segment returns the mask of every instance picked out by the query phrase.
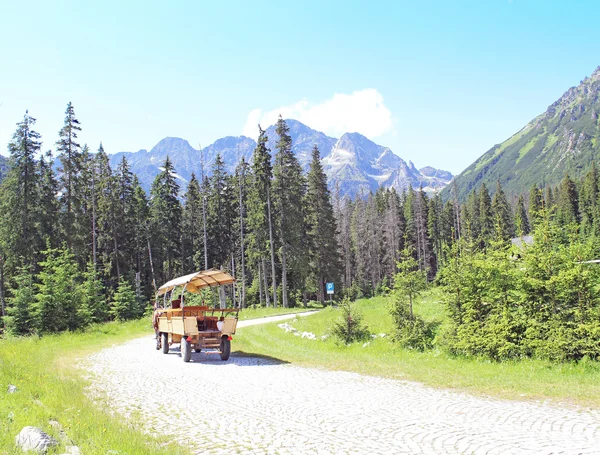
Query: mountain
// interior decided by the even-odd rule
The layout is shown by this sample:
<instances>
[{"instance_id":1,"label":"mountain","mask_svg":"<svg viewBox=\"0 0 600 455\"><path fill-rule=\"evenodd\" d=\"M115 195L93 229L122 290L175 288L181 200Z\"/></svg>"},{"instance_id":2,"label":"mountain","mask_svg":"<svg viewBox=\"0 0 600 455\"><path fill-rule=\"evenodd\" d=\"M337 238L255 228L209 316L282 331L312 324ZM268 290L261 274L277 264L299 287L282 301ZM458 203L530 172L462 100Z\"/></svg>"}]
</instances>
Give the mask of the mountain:
<instances>
[{"instance_id":1,"label":"mountain","mask_svg":"<svg viewBox=\"0 0 600 455\"><path fill-rule=\"evenodd\" d=\"M321 160L331 188L339 187L340 194L353 197L375 191L380 187L392 187L401 193L409 187L418 188L422 185L426 191L436 191L447 185L452 180L452 174L429 167L423 168L424 173L414 167L412 162L407 163L388 148L379 145L358 133L345 133L336 143L330 154Z\"/></svg>"},{"instance_id":2,"label":"mountain","mask_svg":"<svg viewBox=\"0 0 600 455\"><path fill-rule=\"evenodd\" d=\"M456 179L459 198L463 201L473 188L479 188L483 182L491 192L494 188L498 179L507 194L518 194L527 192L533 184L557 186L567 172L574 177L586 172L592 161L600 159L600 66L590 76L586 78L576 87L571 88L559 99L548 107L546 111L534 119L518 132L503 143L494 146L460 174ZM444 194L450 193L448 188Z\"/></svg>"},{"instance_id":3,"label":"mountain","mask_svg":"<svg viewBox=\"0 0 600 455\"><path fill-rule=\"evenodd\" d=\"M365 195L381 186L392 187L402 191L410 185L416 188L422 185L429 191L434 191L444 187L453 178L450 173L429 167L417 170L411 162L407 163L386 147L380 146L358 133L347 133L337 140L292 119L286 120L293 145L293 150L304 170L308 172L313 146L317 145L320 151L323 165L332 189L339 185L340 194L353 197L361 194ZM171 159L183 190L194 172L198 178L202 170L202 154L204 158L204 173L209 176L217 154L221 154L227 172L232 173L242 157L249 161L256 146L255 140L243 136L237 137L229 136L218 140L201 151L194 148L185 139L169 137L163 139L150 150L140 150L136 152L121 152L110 156L111 167L115 168L124 157L129 161L133 173L137 174L144 189L149 192L152 182L161 169L167 156ZM274 124L265 130L269 139L267 145L274 158L279 138Z\"/></svg>"},{"instance_id":4,"label":"mountain","mask_svg":"<svg viewBox=\"0 0 600 455\"><path fill-rule=\"evenodd\" d=\"M199 179L202 174L202 153L204 153L204 171L208 176L219 152L224 160L227 172L233 173L237 164L243 155L248 160L251 156L256 144L252 139L242 136L240 137L226 137L218 140L201 151L194 148L185 139L170 137L164 138L149 151L143 149L136 152L121 152L109 156L111 168L116 168L124 156L129 162L131 169L138 177L143 188L149 192L154 179L161 171L167 156L172 162L177 173L176 175L182 188L186 187L194 172Z\"/></svg>"},{"instance_id":5,"label":"mountain","mask_svg":"<svg viewBox=\"0 0 600 455\"><path fill-rule=\"evenodd\" d=\"M308 171L311 159L311 156L314 145L318 146L322 158L328 156L331 152L336 142L335 138L329 137L324 134L309 127L294 119L287 119L286 122L289 128L290 137L292 138L293 150L299 161L304 171ZM269 139L267 143L267 148L269 148L274 156L279 138L276 132L276 126L272 125L266 129L266 134Z\"/></svg>"}]
</instances>

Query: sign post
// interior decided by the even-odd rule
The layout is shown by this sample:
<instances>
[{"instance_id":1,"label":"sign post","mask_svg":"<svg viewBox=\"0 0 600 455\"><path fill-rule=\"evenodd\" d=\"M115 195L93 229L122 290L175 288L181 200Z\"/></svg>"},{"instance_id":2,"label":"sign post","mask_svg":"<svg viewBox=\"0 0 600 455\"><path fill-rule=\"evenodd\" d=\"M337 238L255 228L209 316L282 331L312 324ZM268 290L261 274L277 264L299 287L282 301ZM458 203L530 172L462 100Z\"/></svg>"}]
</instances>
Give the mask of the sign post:
<instances>
[{"instance_id":1,"label":"sign post","mask_svg":"<svg viewBox=\"0 0 600 455\"><path fill-rule=\"evenodd\" d=\"M333 282L329 282L327 283L326 284L326 291L327 293L330 297L330 305L332 302L332 296L334 293L334 284Z\"/></svg>"}]
</instances>

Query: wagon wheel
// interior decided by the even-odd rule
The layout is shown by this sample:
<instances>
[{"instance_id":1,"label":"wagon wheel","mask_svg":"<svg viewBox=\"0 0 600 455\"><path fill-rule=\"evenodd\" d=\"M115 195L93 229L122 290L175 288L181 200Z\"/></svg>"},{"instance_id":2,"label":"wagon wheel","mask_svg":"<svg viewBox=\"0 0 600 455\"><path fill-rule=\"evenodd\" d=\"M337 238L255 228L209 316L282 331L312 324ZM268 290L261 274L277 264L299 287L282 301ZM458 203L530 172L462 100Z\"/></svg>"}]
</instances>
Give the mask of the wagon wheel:
<instances>
[{"instance_id":1,"label":"wagon wheel","mask_svg":"<svg viewBox=\"0 0 600 455\"><path fill-rule=\"evenodd\" d=\"M221 360L225 361L229 359L230 355L231 347L231 343L227 335L223 335L221 339L220 344L220 354Z\"/></svg>"},{"instance_id":2,"label":"wagon wheel","mask_svg":"<svg viewBox=\"0 0 600 455\"><path fill-rule=\"evenodd\" d=\"M165 332L161 333L161 340L162 350L163 354L168 354L169 350L169 346L168 333L163 333Z\"/></svg>"},{"instance_id":3,"label":"wagon wheel","mask_svg":"<svg viewBox=\"0 0 600 455\"><path fill-rule=\"evenodd\" d=\"M196 347L195 349L194 347L194 352L199 353L201 352L201 348Z\"/></svg>"},{"instance_id":4,"label":"wagon wheel","mask_svg":"<svg viewBox=\"0 0 600 455\"><path fill-rule=\"evenodd\" d=\"M181 355L184 362L188 362L192 359L191 358L192 351L190 342L184 337L182 337L181 340Z\"/></svg>"}]
</instances>

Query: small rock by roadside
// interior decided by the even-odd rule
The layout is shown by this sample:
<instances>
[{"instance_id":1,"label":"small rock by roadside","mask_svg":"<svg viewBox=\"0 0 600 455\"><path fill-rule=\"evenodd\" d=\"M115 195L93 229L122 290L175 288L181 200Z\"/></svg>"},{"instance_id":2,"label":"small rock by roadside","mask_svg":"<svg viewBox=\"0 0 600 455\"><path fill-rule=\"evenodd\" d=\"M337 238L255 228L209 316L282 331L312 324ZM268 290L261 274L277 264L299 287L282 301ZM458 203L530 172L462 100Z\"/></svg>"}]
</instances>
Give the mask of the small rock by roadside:
<instances>
[{"instance_id":1,"label":"small rock by roadside","mask_svg":"<svg viewBox=\"0 0 600 455\"><path fill-rule=\"evenodd\" d=\"M34 451L40 454L45 454L50 447L53 447L59 445L57 441L39 428L31 426L25 426L16 437L15 441L17 446L19 446L23 452Z\"/></svg>"}]
</instances>

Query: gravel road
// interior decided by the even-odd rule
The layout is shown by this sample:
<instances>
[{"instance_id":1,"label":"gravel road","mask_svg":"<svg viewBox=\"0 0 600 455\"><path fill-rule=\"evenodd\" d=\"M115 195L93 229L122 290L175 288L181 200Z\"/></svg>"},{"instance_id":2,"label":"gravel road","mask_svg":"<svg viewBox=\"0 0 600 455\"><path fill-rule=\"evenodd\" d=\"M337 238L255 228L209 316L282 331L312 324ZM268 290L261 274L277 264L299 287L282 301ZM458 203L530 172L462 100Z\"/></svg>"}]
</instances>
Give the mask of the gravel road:
<instances>
[{"instance_id":1,"label":"gravel road","mask_svg":"<svg viewBox=\"0 0 600 455\"><path fill-rule=\"evenodd\" d=\"M224 362L217 356L194 352L190 363L183 363L175 347L168 356L156 351L153 337L144 337L102 351L89 358L89 368L93 374L92 391L106 396L112 408L123 414L140 416L148 433L168 434L196 454L402 454L559 454L600 454L600 411L551 404L509 401L471 396L467 394L430 388L416 383L364 376L358 374L300 367L264 358L236 356L234 336L230 361ZM236 335L243 336L243 329Z\"/></svg>"}]
</instances>

